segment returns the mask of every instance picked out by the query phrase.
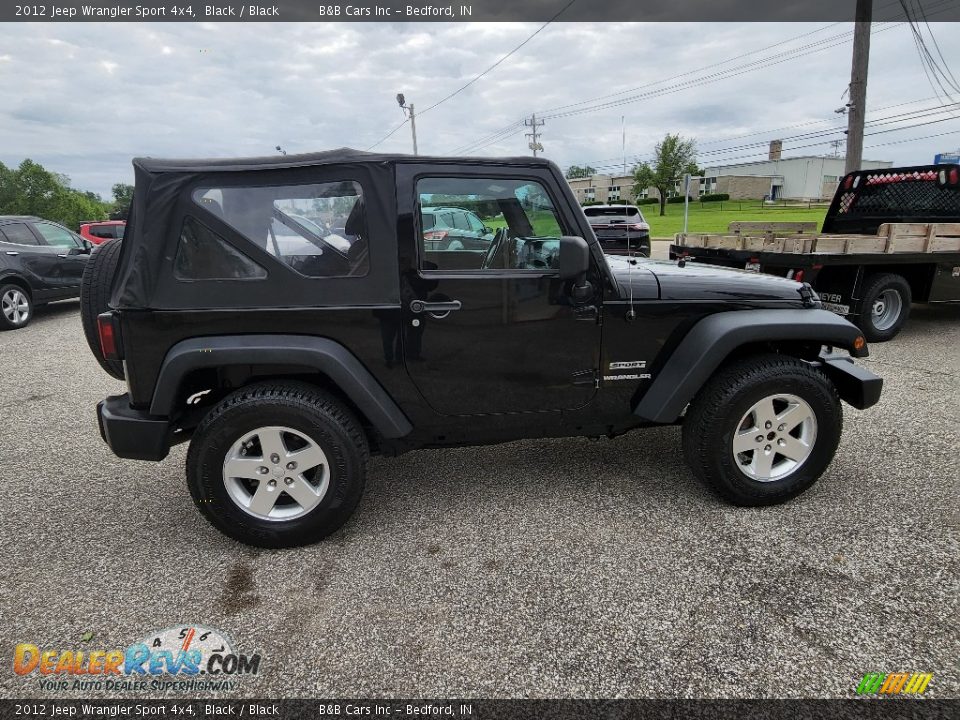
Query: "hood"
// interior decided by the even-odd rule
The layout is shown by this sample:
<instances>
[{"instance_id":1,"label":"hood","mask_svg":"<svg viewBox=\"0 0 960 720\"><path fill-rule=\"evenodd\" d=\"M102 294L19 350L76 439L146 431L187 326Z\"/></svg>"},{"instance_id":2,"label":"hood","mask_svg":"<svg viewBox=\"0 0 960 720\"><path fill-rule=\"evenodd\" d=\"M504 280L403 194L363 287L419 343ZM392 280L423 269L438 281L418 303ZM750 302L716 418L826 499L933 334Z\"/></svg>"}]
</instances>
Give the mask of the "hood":
<instances>
[{"instance_id":1,"label":"hood","mask_svg":"<svg viewBox=\"0 0 960 720\"><path fill-rule=\"evenodd\" d=\"M737 269L730 269L689 261L682 267L676 262L638 258L631 271L629 261L619 259L613 260L608 255L608 263L621 288L628 293L633 286L634 298L650 297L649 282L654 278L659 288L659 298L665 300L786 301L802 302L800 291L802 284L785 278Z\"/></svg>"}]
</instances>

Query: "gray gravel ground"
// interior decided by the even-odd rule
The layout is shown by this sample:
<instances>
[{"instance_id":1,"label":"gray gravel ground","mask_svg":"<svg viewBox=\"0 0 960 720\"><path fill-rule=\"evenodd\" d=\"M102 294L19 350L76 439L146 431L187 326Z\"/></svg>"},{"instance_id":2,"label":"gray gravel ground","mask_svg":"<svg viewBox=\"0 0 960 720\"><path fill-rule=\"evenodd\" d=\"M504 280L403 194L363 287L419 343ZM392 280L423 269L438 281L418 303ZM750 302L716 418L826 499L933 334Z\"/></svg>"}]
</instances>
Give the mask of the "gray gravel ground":
<instances>
[{"instance_id":1,"label":"gray gravel ground","mask_svg":"<svg viewBox=\"0 0 960 720\"><path fill-rule=\"evenodd\" d=\"M195 622L225 630L243 651L263 653L261 674L245 679L236 694L248 696L669 697L847 697L864 671L922 671L935 673L927 695L958 697L958 435L960 310L916 307L908 328L894 342L874 346L866 365L886 377L882 404L862 413L846 407L845 432L835 461L817 487L783 507L743 510L724 505L695 482L681 461L679 429L665 428L608 441L541 440L474 449L423 451L371 462L367 491L355 518L327 543L280 553L246 548L216 533L196 512L183 481L184 446L159 465L119 460L100 442L94 418L95 401L122 388L99 369L82 340L77 302L42 309L29 328L0 335L0 459L3 470L0 582L0 696L43 697L36 675L21 679L11 671L13 648L19 641L63 649L80 646L83 633L94 632L93 647L123 647L154 629Z\"/></svg>"}]
</instances>

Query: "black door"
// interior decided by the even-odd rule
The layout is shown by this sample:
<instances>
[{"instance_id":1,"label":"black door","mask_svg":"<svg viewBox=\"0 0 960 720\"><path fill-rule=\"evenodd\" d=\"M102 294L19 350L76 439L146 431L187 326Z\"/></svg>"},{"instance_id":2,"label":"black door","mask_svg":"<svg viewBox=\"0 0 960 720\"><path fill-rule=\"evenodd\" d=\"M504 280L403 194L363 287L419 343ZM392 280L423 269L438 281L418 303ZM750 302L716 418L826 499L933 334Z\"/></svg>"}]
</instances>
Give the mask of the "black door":
<instances>
[{"instance_id":1,"label":"black door","mask_svg":"<svg viewBox=\"0 0 960 720\"><path fill-rule=\"evenodd\" d=\"M12 222L0 225L0 252L3 252L6 266L13 269L23 276L30 284L35 301L40 300L56 299L60 293L59 273L57 253L55 249L42 244L40 236L32 230L26 222Z\"/></svg>"},{"instance_id":2,"label":"black door","mask_svg":"<svg viewBox=\"0 0 960 720\"><path fill-rule=\"evenodd\" d=\"M407 371L428 404L442 415L463 415L560 410L587 405L595 393L593 378L599 363L600 328L596 314L574 307L557 272L559 237L574 232L562 218L544 183L534 179L474 175L470 177L420 177L416 183L414 228L417 263L401 275L403 314L402 348ZM424 230L419 209L433 206L461 208L480 217L485 232L468 231L461 237L456 228Z\"/></svg>"},{"instance_id":3,"label":"black door","mask_svg":"<svg viewBox=\"0 0 960 720\"><path fill-rule=\"evenodd\" d=\"M33 229L43 238L53 267L53 281L64 297L70 297L78 294L83 271L88 257L83 239L59 225L44 221L34 221Z\"/></svg>"}]
</instances>

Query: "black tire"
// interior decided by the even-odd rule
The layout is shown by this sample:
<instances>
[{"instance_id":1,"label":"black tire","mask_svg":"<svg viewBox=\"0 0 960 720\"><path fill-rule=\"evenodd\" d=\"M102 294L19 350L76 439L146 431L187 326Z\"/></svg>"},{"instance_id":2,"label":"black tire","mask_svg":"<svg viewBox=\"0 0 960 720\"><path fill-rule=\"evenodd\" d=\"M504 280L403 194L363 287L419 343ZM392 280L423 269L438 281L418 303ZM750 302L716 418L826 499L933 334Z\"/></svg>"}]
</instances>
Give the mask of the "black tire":
<instances>
[{"instance_id":1,"label":"black tire","mask_svg":"<svg viewBox=\"0 0 960 720\"><path fill-rule=\"evenodd\" d=\"M88 346L102 368L109 374L118 379L125 379L122 361L105 359L100 346L97 316L109 310L108 305L122 245L119 240L109 240L96 247L87 262L82 276L80 297L82 326Z\"/></svg>"},{"instance_id":2,"label":"black tire","mask_svg":"<svg viewBox=\"0 0 960 720\"><path fill-rule=\"evenodd\" d=\"M882 342L890 340L898 334L909 317L912 298L910 286L902 276L891 273L868 275L864 284L862 306L861 311L855 322L869 342ZM900 312L894 317L879 315L874 312L875 306L885 294L889 297L893 293L894 302L899 304ZM884 303L885 308L892 307Z\"/></svg>"},{"instance_id":3,"label":"black tire","mask_svg":"<svg viewBox=\"0 0 960 720\"><path fill-rule=\"evenodd\" d=\"M842 432L842 410L839 398L831 382L817 369L793 357L770 354L754 356L727 364L707 383L689 407L682 427L682 443L687 463L694 474L727 501L740 506L760 506L781 503L794 497L808 488L822 475L834 456ZM761 481L747 474L741 467L741 460L752 459L753 455L734 455L733 434L741 430L740 423L755 404L777 394L792 394L807 403L815 418L815 438L806 459L794 469L775 479ZM786 456L776 454L779 426L758 431L775 436L762 441L755 452L763 452L769 441L774 445L773 461L782 467Z\"/></svg>"},{"instance_id":4,"label":"black tire","mask_svg":"<svg viewBox=\"0 0 960 720\"><path fill-rule=\"evenodd\" d=\"M13 330L25 327L33 319L34 306L30 292L20 285L12 283L0 283L0 331Z\"/></svg>"},{"instance_id":5,"label":"black tire","mask_svg":"<svg viewBox=\"0 0 960 720\"><path fill-rule=\"evenodd\" d=\"M366 437L353 413L328 394L306 383L288 382L268 382L243 388L224 399L209 412L197 428L190 445L187 460L188 485L195 504L212 525L231 538L250 545L269 548L293 547L315 543L337 530L351 517L362 495L369 452ZM294 519L274 520L256 516L243 508L231 496L224 478L224 464L234 444L256 431L278 425L301 433L318 445L328 460L329 484L319 503L308 512ZM253 459L279 469L283 463L271 465L265 451L254 446ZM276 505L293 502L291 496L285 496L279 484ZM272 474L259 481L249 481L251 496Z\"/></svg>"}]
</instances>

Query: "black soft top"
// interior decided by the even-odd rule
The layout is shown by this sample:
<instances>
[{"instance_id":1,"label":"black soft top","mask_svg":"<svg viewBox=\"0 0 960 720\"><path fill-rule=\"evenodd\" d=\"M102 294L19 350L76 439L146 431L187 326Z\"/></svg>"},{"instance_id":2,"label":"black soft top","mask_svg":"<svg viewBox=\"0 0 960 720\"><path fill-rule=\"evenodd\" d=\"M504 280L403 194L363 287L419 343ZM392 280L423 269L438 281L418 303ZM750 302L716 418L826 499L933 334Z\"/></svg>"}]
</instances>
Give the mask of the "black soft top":
<instances>
[{"instance_id":1,"label":"black soft top","mask_svg":"<svg viewBox=\"0 0 960 720\"><path fill-rule=\"evenodd\" d=\"M451 172L478 167L547 168L559 178L563 176L551 161L535 157L491 158L437 157L374 153L344 148L321 152L244 158L183 159L134 158L135 190L110 306L119 309L190 309L250 306L314 307L325 303L339 305L399 302L396 238L397 213L395 188L397 164L414 163L442 167ZM192 200L192 191L199 187L237 186L249 182L264 186L298 185L342 180L358 181L363 188L363 211L368 227L370 254L370 273L360 282L352 278L302 278L261 249L253 247L247 238ZM177 281L172 270L185 217L193 216L222 237L224 241L268 270L268 283L232 279L197 281Z\"/></svg>"},{"instance_id":2,"label":"black soft top","mask_svg":"<svg viewBox=\"0 0 960 720\"><path fill-rule=\"evenodd\" d=\"M162 159L147 157L139 157L132 160L135 167L151 174L174 173L238 172L248 170L278 170L318 166L366 163L373 164L392 164L405 162L473 166L490 164L492 158L423 156L419 155L374 153L345 147L327 151L289 155L278 154L266 156L239 158L177 159ZM496 158L494 162L512 165L547 166L552 164L549 160L527 156Z\"/></svg>"}]
</instances>

